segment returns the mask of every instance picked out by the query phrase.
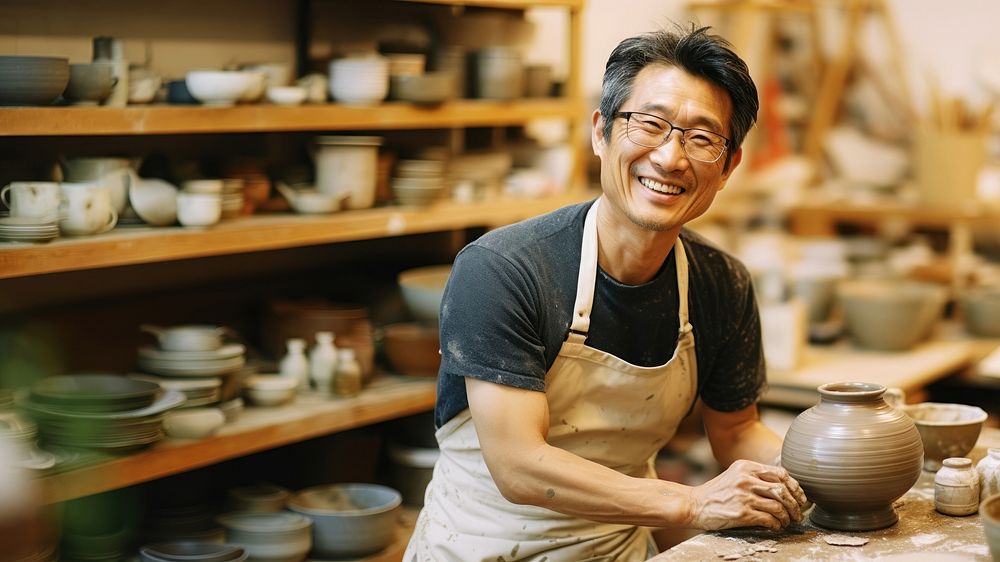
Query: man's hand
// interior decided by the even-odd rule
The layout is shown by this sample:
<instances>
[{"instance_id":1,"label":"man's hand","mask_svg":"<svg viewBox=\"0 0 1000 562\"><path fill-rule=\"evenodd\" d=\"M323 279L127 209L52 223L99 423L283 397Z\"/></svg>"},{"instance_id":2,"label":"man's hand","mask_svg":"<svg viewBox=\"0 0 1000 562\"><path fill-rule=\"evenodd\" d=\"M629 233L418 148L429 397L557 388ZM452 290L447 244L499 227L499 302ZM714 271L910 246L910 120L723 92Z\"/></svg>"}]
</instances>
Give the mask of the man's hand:
<instances>
[{"instance_id":1,"label":"man's hand","mask_svg":"<svg viewBox=\"0 0 1000 562\"><path fill-rule=\"evenodd\" d=\"M751 526L759 526L778 531L783 529L793 522L801 522L802 511L807 504L806 496L797 482L782 468L745 460L737 460L723 473L703 485L692 488L692 527L709 530Z\"/></svg>"}]
</instances>

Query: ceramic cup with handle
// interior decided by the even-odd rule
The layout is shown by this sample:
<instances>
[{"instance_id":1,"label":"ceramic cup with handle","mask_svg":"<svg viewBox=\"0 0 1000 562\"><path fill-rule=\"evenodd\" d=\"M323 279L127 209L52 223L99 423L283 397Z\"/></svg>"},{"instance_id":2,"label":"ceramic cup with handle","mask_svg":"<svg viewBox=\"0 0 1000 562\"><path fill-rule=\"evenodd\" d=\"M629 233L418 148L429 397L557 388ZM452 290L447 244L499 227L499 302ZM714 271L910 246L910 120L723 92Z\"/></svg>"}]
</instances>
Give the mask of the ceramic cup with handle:
<instances>
[{"instance_id":1,"label":"ceramic cup with handle","mask_svg":"<svg viewBox=\"0 0 1000 562\"><path fill-rule=\"evenodd\" d=\"M60 231L68 235L87 235L104 233L113 228L117 223L118 214L112 205L109 189L106 185L99 183L79 183L66 182L59 184L62 195L62 204L60 222Z\"/></svg>"},{"instance_id":2,"label":"ceramic cup with handle","mask_svg":"<svg viewBox=\"0 0 1000 562\"><path fill-rule=\"evenodd\" d=\"M131 184L136 179L135 162L129 158L107 157L83 157L79 158L63 159L61 163L65 180L69 182L97 182L107 186L113 207L117 213L121 214L126 208L128 201L128 191Z\"/></svg>"},{"instance_id":3,"label":"ceramic cup with handle","mask_svg":"<svg viewBox=\"0 0 1000 562\"><path fill-rule=\"evenodd\" d=\"M41 221L55 221L59 217L61 194L58 182L13 182L0 189L0 198L10 211L12 217L37 218Z\"/></svg>"}]
</instances>

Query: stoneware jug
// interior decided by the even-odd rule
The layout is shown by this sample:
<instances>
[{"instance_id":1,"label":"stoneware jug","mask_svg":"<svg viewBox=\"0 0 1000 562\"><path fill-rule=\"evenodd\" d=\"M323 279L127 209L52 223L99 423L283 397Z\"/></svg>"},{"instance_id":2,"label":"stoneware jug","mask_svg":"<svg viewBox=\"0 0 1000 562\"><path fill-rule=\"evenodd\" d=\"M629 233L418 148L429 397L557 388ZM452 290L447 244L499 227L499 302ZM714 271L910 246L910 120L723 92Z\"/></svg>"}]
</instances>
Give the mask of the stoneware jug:
<instances>
[{"instance_id":1,"label":"stoneware jug","mask_svg":"<svg viewBox=\"0 0 1000 562\"><path fill-rule=\"evenodd\" d=\"M811 521L817 525L837 530L860 531L883 528L895 524L899 520L891 504L910 489L921 473L923 449L920 436L912 420L905 414L887 404L883 398L886 388L880 384L857 382L839 382L819 386L820 402L799 415L792 423L785 437L780 462L800 484L815 507L810 514Z\"/></svg>"}]
</instances>

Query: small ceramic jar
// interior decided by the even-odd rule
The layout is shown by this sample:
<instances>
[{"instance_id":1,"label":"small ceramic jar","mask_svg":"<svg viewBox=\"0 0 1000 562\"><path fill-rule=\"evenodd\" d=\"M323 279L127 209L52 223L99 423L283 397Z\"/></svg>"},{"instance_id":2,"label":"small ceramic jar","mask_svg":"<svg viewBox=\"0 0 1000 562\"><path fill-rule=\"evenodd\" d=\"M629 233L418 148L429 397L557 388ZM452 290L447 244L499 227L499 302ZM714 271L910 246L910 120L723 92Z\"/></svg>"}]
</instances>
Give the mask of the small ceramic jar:
<instances>
[{"instance_id":1,"label":"small ceramic jar","mask_svg":"<svg viewBox=\"0 0 1000 562\"><path fill-rule=\"evenodd\" d=\"M972 514L978 510L980 493L979 473L974 469L971 459L960 457L952 457L944 460L942 468L936 473L934 480L934 487L935 509L946 515L961 516Z\"/></svg>"},{"instance_id":2,"label":"small ceramic jar","mask_svg":"<svg viewBox=\"0 0 1000 562\"><path fill-rule=\"evenodd\" d=\"M995 494L1000 493L1000 448L989 448L986 456L982 458L976 466L976 469L979 475L981 496L984 499L989 496Z\"/></svg>"}]
</instances>

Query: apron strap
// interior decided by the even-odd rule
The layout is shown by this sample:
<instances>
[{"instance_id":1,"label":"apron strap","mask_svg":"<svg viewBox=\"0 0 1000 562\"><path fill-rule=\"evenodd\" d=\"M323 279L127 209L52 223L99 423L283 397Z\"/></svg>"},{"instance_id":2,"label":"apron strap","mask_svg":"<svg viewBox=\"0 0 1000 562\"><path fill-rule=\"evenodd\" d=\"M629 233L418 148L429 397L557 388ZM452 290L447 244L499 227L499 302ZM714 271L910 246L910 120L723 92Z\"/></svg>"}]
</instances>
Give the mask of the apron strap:
<instances>
[{"instance_id":1,"label":"apron strap","mask_svg":"<svg viewBox=\"0 0 1000 562\"><path fill-rule=\"evenodd\" d=\"M572 322L570 326L567 341L582 344L588 336L596 281L598 257L598 236L596 218L597 210L602 199L598 198L589 209L585 219L581 253L580 267ZM689 321L688 300L688 264L683 243L678 235L674 246L677 276L679 303L679 337L694 329Z\"/></svg>"}]
</instances>

